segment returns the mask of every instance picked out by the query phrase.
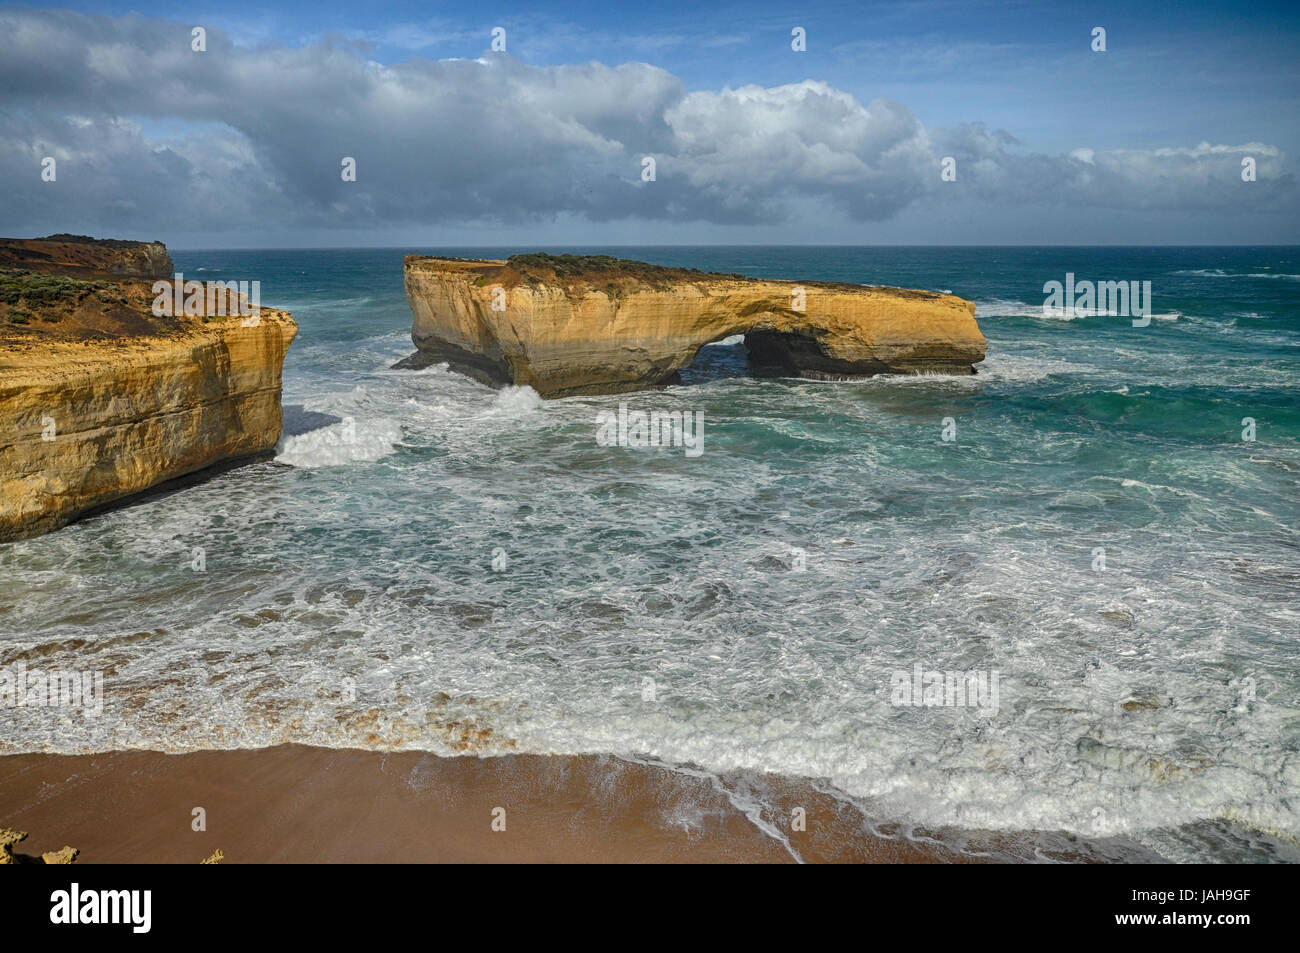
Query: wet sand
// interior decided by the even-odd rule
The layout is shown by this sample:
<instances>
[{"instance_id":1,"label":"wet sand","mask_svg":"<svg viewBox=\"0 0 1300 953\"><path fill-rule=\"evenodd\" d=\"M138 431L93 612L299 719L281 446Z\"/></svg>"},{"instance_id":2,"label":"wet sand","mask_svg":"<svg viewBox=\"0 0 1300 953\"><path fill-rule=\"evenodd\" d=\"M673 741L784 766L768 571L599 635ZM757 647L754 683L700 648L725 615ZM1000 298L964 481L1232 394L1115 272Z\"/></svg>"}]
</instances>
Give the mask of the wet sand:
<instances>
[{"instance_id":1,"label":"wet sand","mask_svg":"<svg viewBox=\"0 0 1300 953\"><path fill-rule=\"evenodd\" d=\"M874 834L858 811L804 782L771 776L722 779L601 756L566 757L529 755L445 758L418 752L380 752L287 745L264 749L167 754L137 751L84 755L23 754L0 757L0 825L30 832L22 850L34 854L68 845L80 849L79 864L148 862L196 864L220 848L226 863L443 862L795 862L967 862L977 859L935 844ZM764 808L751 817L737 807L760 789ZM206 809L206 831L193 831L195 807ZM806 830L792 829L797 807L806 813Z\"/></svg>"}]
</instances>

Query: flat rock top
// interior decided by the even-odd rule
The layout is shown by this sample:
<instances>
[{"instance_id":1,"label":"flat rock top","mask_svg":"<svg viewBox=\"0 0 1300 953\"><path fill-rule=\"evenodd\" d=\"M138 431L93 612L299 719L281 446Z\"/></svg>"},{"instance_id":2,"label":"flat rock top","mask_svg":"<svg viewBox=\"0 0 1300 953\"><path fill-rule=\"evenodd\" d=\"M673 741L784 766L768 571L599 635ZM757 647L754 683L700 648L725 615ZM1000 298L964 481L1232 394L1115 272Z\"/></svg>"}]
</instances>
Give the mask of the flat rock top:
<instances>
[{"instance_id":1,"label":"flat rock top","mask_svg":"<svg viewBox=\"0 0 1300 953\"><path fill-rule=\"evenodd\" d=\"M25 350L29 346L46 346L55 342L107 342L131 339L185 336L231 321L240 321L237 296L228 296L225 305L226 315L156 316L151 312L154 299L151 281L130 279L85 279L33 271L0 268L0 350ZM288 315L262 306L259 313L260 320L275 320Z\"/></svg>"},{"instance_id":2,"label":"flat rock top","mask_svg":"<svg viewBox=\"0 0 1300 953\"><path fill-rule=\"evenodd\" d=\"M608 256L555 255L536 253L513 256L505 260L470 259L409 255L404 260L407 267L419 266L442 273L464 273L476 285L498 284L509 289L519 285L560 287L567 293L578 293L615 286L621 289L666 290L683 284L702 285L730 284L752 285L757 293L765 286L803 287L847 293L888 294L926 300L939 300L950 296L928 291L836 282L756 278L736 273L712 273L689 268L675 268Z\"/></svg>"},{"instance_id":3,"label":"flat rock top","mask_svg":"<svg viewBox=\"0 0 1300 953\"><path fill-rule=\"evenodd\" d=\"M159 242L143 242L113 239L96 239L86 236L56 234L45 238L33 239L0 238L0 268L33 270L78 276L117 275L136 277L170 277L172 263L164 245Z\"/></svg>"},{"instance_id":4,"label":"flat rock top","mask_svg":"<svg viewBox=\"0 0 1300 953\"><path fill-rule=\"evenodd\" d=\"M47 346L55 342L83 342L169 336L187 332L195 319L159 317L152 314L152 279L170 276L171 260L162 242L147 243L58 233L43 239L0 239L0 348L11 351L34 345Z\"/></svg>"},{"instance_id":5,"label":"flat rock top","mask_svg":"<svg viewBox=\"0 0 1300 953\"><path fill-rule=\"evenodd\" d=\"M242 325L237 297L227 297L224 315L154 316L152 281L135 279L85 279L27 271L0 269L0 380L6 388L47 379L54 368L130 360L132 355L146 355L158 348L172 348L212 339ZM291 334L297 325L286 312L262 306L258 313L259 325L279 324Z\"/></svg>"}]
</instances>

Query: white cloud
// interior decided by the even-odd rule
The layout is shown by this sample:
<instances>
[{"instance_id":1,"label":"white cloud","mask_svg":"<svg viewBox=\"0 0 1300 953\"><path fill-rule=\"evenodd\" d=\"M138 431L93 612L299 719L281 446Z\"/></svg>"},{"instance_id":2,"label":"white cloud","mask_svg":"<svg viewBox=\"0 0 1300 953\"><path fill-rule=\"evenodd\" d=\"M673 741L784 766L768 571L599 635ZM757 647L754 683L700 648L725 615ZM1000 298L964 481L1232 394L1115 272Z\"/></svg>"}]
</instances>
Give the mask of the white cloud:
<instances>
[{"instance_id":1,"label":"white cloud","mask_svg":"<svg viewBox=\"0 0 1300 953\"><path fill-rule=\"evenodd\" d=\"M209 30L208 53L191 52L189 27L131 16L114 19L72 13L9 9L0 12L0 172L10 199L0 210L0 231L14 234L51 220L102 222L108 231L161 229L174 223L178 212L213 230L258 216L301 227L371 228L410 223L656 220L772 224L832 213L847 221L880 222L908 209L930 209L940 221L948 201L977 199L998 207L1053 204L1077 208L1217 210L1245 214L1294 210L1297 195L1282 152L1264 143L1101 151L1085 145L1061 156L1018 154L1013 136L974 122L952 129L928 129L902 104L881 99L866 103L821 81L691 92L678 77L645 63L531 66L509 56L434 61L418 58L390 67L368 60L358 45L334 40L303 48L237 48L219 31ZM149 139L134 118L181 123L191 133L165 140ZM39 181L41 155L61 156L58 185ZM1239 160L1248 154L1258 162L1258 181L1243 188ZM941 183L938 164L944 155L957 158L957 183ZM358 160L358 182L343 183L338 172L344 155ZM641 182L641 158L656 157L657 182Z\"/></svg>"}]
</instances>

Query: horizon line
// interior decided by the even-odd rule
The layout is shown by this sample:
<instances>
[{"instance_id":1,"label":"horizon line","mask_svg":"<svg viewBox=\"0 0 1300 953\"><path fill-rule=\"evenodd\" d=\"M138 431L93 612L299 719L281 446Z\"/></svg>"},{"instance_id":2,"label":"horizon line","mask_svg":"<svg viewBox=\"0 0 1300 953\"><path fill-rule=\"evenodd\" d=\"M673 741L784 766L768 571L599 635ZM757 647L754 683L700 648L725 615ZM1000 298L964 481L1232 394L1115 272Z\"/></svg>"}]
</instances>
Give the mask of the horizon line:
<instances>
[{"instance_id":1,"label":"horizon line","mask_svg":"<svg viewBox=\"0 0 1300 953\"><path fill-rule=\"evenodd\" d=\"M420 244L378 245L279 245L257 246L202 246L168 245L176 251L292 251L325 250L398 250L416 248L437 250L473 248L482 249L531 247L544 249L581 247L594 248L641 248L664 249L689 248L917 248L933 249L1022 248L1150 249L1167 248L1241 249L1250 248L1300 248L1300 243L1272 244L1181 244L1169 243L1147 244L919 244L882 244L804 243L788 244L766 243L594 244L583 243L541 244L518 243L514 244L483 244L466 242L451 244L430 245Z\"/></svg>"}]
</instances>

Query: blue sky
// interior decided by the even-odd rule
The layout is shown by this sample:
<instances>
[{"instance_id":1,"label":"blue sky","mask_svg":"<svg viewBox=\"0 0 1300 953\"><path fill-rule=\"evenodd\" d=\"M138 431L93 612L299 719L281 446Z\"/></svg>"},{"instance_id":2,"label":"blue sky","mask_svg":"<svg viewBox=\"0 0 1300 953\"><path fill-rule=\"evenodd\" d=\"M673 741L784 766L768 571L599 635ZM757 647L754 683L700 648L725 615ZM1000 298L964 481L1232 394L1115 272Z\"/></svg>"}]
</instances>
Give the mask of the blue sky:
<instances>
[{"instance_id":1,"label":"blue sky","mask_svg":"<svg viewBox=\"0 0 1300 953\"><path fill-rule=\"evenodd\" d=\"M80 82L48 78L61 94L34 93L29 74L0 72L0 115L14 168L64 135L68 161L98 170L81 190L18 192L0 227L11 233L74 217L80 200L88 227L146 228L153 219L145 196L107 201L114 161L158 166L117 181L128 190L170 175L178 188L242 190L250 178L267 191L234 198L234 209L283 207L278 226L253 230L225 220L212 223L220 245L259 235L294 244L516 241L1055 243L1292 242L1299 240L1294 159L1300 146L1300 5L1286 4L947 2L553 4L343 3L185 5L134 1L40 8L0 5L18 23L47 10L76 11L89 17L36 23L64 49L68 69L88 61ZM179 84L165 105L112 94L102 67L112 46L151 60L196 24L214 33L212 52L233 61L205 108L186 106L182 63L158 71L159 84ZM492 27L507 29L507 58L520 69L492 95L511 101L493 126L496 99L456 117L471 128L456 160L439 162L457 104L484 89L484 77L448 61L489 61ZM311 184L314 154L359 152L348 131L372 148L361 168L383 174L337 196ZM367 115L332 129L298 128L298 143L280 140L287 123L270 118L288 96L310 109L357 108ZM556 138L518 117L557 89L582 106L572 111L552 100L546 108L574 134ZM115 157L89 155L94 137L65 130L70 119L106 124L98 138L124 136ZM1258 188L1225 192L1241 157L1258 152ZM958 156L957 188L937 189L929 171L944 153ZM541 190L568 190L593 175L597 199L540 201ZM638 181L640 154L658 150L662 162L657 194ZM386 130L429 122L423 136L407 134L384 153ZM200 232L163 219L154 224L186 242ZM402 190L440 195L427 205L400 202ZM32 49L18 48L9 60L43 68ZM794 26L807 30L807 52L789 49ZM1096 25L1106 28L1106 53L1089 48ZM210 163L214 141L232 157L221 169ZM287 59L283 74L265 74L266 59ZM147 64L131 63L132 80L149 82ZM753 86L766 92L736 99L723 93ZM406 159L426 148L432 160L423 167ZM99 52L76 56L75 36ZM602 102L602 90L618 90L618 102ZM490 160L476 163L469 142Z\"/></svg>"}]
</instances>

